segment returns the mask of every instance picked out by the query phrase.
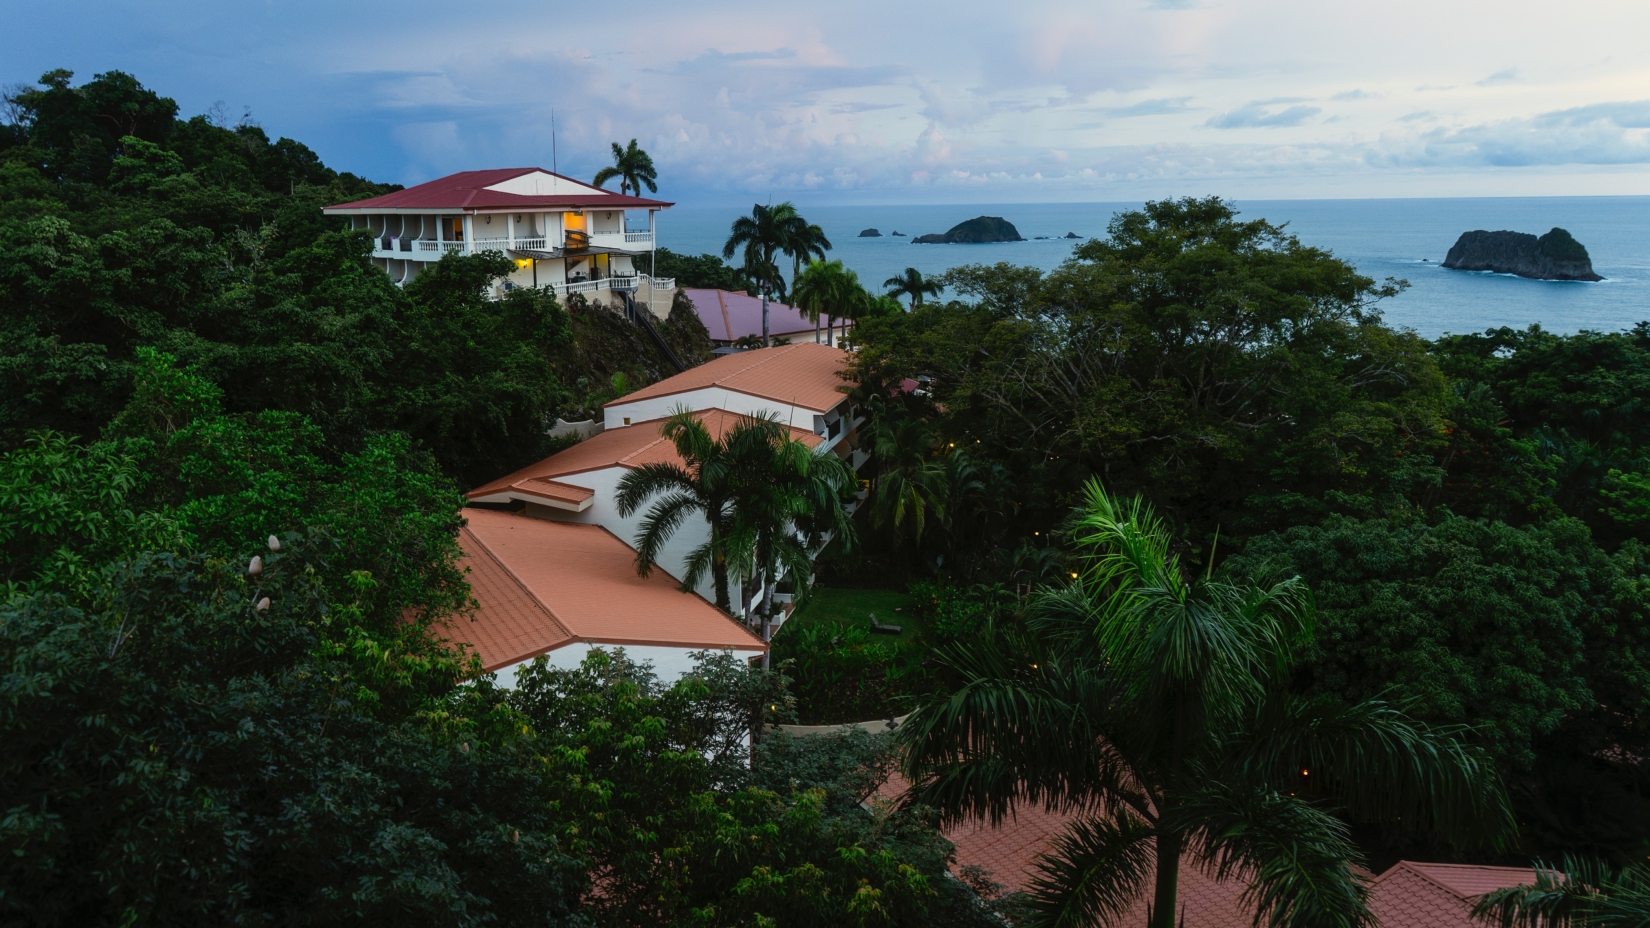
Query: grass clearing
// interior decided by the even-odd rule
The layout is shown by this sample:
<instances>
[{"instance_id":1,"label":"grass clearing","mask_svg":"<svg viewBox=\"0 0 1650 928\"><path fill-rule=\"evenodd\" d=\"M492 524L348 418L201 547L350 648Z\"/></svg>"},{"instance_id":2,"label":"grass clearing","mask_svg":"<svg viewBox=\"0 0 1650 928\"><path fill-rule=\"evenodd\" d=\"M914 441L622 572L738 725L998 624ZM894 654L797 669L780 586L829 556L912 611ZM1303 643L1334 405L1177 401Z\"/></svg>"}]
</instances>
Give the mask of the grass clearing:
<instances>
[{"instance_id":1,"label":"grass clearing","mask_svg":"<svg viewBox=\"0 0 1650 928\"><path fill-rule=\"evenodd\" d=\"M917 636L919 621L911 612L915 599L907 592L881 589L859 589L815 588L805 603L785 622L785 627L822 623L866 626L870 623L869 615L874 613L881 624L902 626L900 636L878 635L878 639L890 642L909 643Z\"/></svg>"}]
</instances>

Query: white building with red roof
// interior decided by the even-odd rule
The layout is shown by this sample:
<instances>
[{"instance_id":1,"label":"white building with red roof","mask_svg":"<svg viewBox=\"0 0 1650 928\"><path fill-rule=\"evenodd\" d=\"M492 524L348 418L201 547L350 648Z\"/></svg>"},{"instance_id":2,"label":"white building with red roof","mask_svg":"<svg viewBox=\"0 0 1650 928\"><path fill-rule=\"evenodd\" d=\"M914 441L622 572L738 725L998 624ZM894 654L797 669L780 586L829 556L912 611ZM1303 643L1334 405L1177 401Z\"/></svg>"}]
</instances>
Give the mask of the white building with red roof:
<instances>
[{"instance_id":1,"label":"white building with red roof","mask_svg":"<svg viewBox=\"0 0 1650 928\"><path fill-rule=\"evenodd\" d=\"M675 282L651 278L657 214L673 203L615 193L540 168L526 167L460 172L382 196L328 206L323 213L348 218L353 227L373 234L372 261L398 283L410 282L424 268L449 253L472 254L495 250L514 260L516 266L499 289L534 286L554 289L560 297L580 292L599 303L625 292L662 315L668 312ZM628 226L627 213L646 212L645 229Z\"/></svg>"},{"instance_id":2,"label":"white building with red roof","mask_svg":"<svg viewBox=\"0 0 1650 928\"><path fill-rule=\"evenodd\" d=\"M714 439L746 417L776 416L794 438L822 453L835 453L856 469L867 457L858 447L857 427L862 418L848 397L844 373L850 357L845 350L817 344L805 343L742 352L718 358L608 403L603 431L557 454L468 492L471 503L518 510L523 517L600 527L627 546L623 568L634 573L635 541L648 507L625 517L615 503L619 482L634 469L648 463L685 463L661 433L663 422L679 409L693 410ZM709 537L709 525L697 514L677 529L659 555L654 576L675 587L684 575L689 553ZM707 577L694 590L691 597L707 608L715 593ZM746 588L743 597L735 593L735 609L743 616L761 589ZM484 617L491 606L478 588Z\"/></svg>"}]
</instances>

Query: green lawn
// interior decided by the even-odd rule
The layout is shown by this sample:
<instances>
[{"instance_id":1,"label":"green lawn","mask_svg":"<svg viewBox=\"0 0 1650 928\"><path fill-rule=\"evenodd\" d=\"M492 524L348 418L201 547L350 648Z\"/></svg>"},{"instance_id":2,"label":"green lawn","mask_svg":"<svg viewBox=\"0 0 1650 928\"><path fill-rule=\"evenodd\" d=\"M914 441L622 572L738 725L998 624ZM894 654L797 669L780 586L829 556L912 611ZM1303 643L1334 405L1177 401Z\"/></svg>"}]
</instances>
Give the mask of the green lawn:
<instances>
[{"instance_id":1,"label":"green lawn","mask_svg":"<svg viewBox=\"0 0 1650 928\"><path fill-rule=\"evenodd\" d=\"M793 624L802 625L825 622L849 625L869 625L869 613L875 613L878 623L902 626L903 632L898 636L876 636L880 640L905 642L914 638L919 620L911 615L912 597L906 592L875 589L842 589L826 588L814 590L805 605L799 608L786 623L787 628Z\"/></svg>"}]
</instances>

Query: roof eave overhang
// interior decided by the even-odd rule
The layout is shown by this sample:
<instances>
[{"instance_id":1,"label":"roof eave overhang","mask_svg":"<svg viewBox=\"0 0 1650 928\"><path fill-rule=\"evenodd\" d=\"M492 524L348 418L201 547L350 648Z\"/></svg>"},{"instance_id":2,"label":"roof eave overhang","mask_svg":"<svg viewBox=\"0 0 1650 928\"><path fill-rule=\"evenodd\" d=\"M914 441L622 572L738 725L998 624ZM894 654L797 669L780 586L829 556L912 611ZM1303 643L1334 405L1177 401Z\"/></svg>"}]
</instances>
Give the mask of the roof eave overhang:
<instances>
[{"instance_id":1,"label":"roof eave overhang","mask_svg":"<svg viewBox=\"0 0 1650 928\"><path fill-rule=\"evenodd\" d=\"M469 497L471 502L482 503L494 503L527 502L576 513L588 510L593 504L594 494L576 502L527 492L512 488L480 496Z\"/></svg>"},{"instance_id":2,"label":"roof eave overhang","mask_svg":"<svg viewBox=\"0 0 1650 928\"><path fill-rule=\"evenodd\" d=\"M512 214L531 212L583 212L593 210L659 210L671 208L673 203L654 201L646 201L638 203L616 204L611 205L596 203L555 205L551 206L528 204L475 207L448 206L404 207L357 205L352 204L323 207L323 215L362 215L397 214L418 215L445 214L449 215Z\"/></svg>"}]
</instances>

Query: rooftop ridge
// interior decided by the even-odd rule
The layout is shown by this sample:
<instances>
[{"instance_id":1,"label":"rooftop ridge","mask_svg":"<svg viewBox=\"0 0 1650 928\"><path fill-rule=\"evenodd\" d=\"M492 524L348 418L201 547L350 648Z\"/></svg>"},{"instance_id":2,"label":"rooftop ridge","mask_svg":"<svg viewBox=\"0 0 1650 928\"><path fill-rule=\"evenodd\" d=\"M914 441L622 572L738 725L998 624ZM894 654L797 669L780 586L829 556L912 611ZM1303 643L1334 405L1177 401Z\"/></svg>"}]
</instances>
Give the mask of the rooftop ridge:
<instances>
[{"instance_id":1,"label":"rooftop ridge","mask_svg":"<svg viewBox=\"0 0 1650 928\"><path fill-rule=\"evenodd\" d=\"M471 530L467 519L460 525L460 533L476 543L477 548L508 582L527 596L527 598L539 606L557 629L569 640L577 637L561 618L535 595L503 562L481 538ZM526 659L531 659L555 649L556 644L536 651ZM458 642L472 649L477 647L472 644Z\"/></svg>"},{"instance_id":2,"label":"rooftop ridge","mask_svg":"<svg viewBox=\"0 0 1650 928\"><path fill-rule=\"evenodd\" d=\"M557 612L534 591L522 582L490 545L477 534L469 529L467 518L463 529L480 547L498 567L506 573L515 585L526 593L531 600L539 605L559 628L566 632L571 639L583 640L584 636L570 627ZM580 523L558 523L569 525L580 525ZM545 653L553 648L538 652Z\"/></svg>"}]
</instances>

